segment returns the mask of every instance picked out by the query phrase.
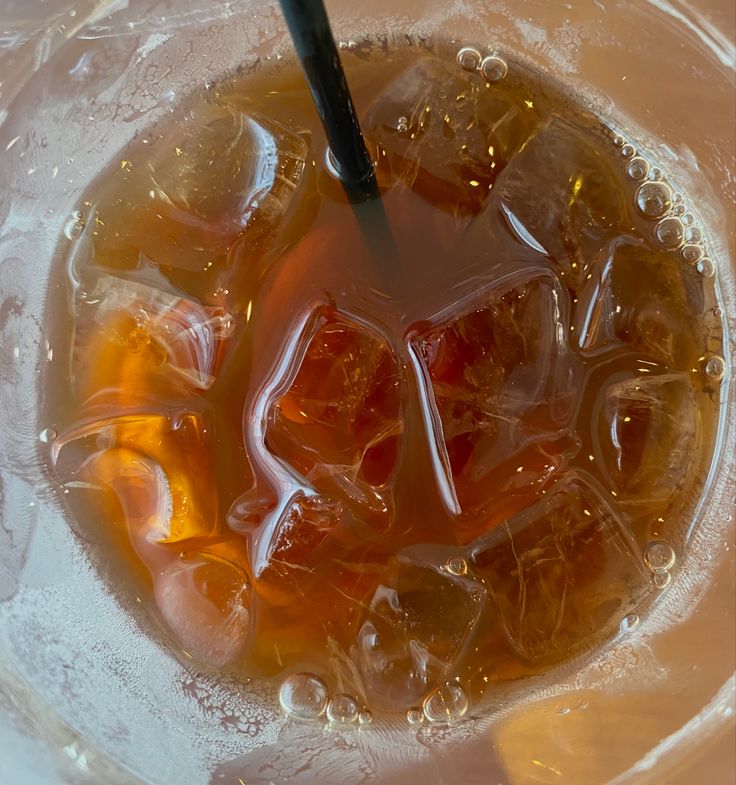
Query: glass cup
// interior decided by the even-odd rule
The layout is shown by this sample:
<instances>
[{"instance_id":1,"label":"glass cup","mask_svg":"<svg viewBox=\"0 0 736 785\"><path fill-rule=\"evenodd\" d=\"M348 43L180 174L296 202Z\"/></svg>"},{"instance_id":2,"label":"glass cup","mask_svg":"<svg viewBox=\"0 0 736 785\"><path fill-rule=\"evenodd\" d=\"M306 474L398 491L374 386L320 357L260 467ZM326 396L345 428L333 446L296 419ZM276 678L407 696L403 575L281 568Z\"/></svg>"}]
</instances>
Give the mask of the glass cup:
<instances>
[{"instance_id":1,"label":"glass cup","mask_svg":"<svg viewBox=\"0 0 736 785\"><path fill-rule=\"evenodd\" d=\"M28 785L67 783L180 785L336 785L367 783L598 785L725 783L734 766L734 501L736 497L736 385L732 375L736 306L734 244L736 163L733 5L726 0L682 4L679 0L575 0L553 3L543 0L376 0L362 8L347 0L329 2L336 36L346 47L366 37L432 36L517 54L542 71L557 75L583 101L620 125L629 137L656 155L692 201L707 232L728 325L722 430L707 491L697 510L697 526L673 584L633 631L544 675L499 689L487 716L431 733L396 720L345 732L286 721L278 709L273 687L212 677L183 666L147 631L145 617L121 606L94 567L46 474L39 411L55 391L42 384L44 364L60 362L53 326L44 322L46 302L64 294L53 282L61 238L73 228L72 213L89 182L137 134L166 115L173 104L204 83L216 81L255 61L289 55L290 45L276 3L260 0L3 0L0 10L0 596L0 781Z\"/></svg>"}]
</instances>

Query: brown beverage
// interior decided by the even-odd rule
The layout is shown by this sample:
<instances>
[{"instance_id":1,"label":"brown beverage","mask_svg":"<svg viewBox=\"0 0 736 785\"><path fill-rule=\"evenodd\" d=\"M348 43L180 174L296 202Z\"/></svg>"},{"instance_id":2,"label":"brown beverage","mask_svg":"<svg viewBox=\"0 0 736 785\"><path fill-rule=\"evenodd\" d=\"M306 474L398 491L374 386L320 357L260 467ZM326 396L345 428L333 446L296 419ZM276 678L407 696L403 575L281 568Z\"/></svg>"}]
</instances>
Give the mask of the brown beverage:
<instances>
[{"instance_id":1,"label":"brown beverage","mask_svg":"<svg viewBox=\"0 0 736 785\"><path fill-rule=\"evenodd\" d=\"M56 472L69 491L82 536L96 544L97 560L122 593L149 608L176 649L202 666L232 669L243 676L290 677L281 701L296 714L322 710L321 680L372 709L404 711L424 701L427 719L455 719L491 685L535 674L599 643L668 582L708 474L717 423L721 336L710 261L686 203L650 160L548 80L512 61L428 42L391 48L365 45L344 53L344 61L382 190L382 206L351 207L330 170L319 122L296 64L257 70L202 93L133 143L90 189L66 248L73 338L64 381L69 395L51 414Z\"/></svg>"}]
</instances>

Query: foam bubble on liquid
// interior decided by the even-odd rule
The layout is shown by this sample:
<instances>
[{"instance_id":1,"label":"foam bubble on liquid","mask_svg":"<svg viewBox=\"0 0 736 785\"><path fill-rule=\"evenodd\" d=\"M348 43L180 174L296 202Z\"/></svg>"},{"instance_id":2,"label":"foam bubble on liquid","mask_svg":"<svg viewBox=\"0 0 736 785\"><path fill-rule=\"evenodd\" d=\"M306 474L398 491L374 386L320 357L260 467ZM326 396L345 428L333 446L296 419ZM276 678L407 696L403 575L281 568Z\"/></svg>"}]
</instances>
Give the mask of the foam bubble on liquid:
<instances>
[{"instance_id":1,"label":"foam bubble on liquid","mask_svg":"<svg viewBox=\"0 0 736 785\"><path fill-rule=\"evenodd\" d=\"M715 268L713 263L710 259L706 258L701 258L697 263L696 268L699 274L705 277L713 277L715 272Z\"/></svg>"},{"instance_id":2,"label":"foam bubble on liquid","mask_svg":"<svg viewBox=\"0 0 736 785\"><path fill-rule=\"evenodd\" d=\"M621 153L624 157L629 159L633 159L636 154L636 149L630 144L624 144L621 149Z\"/></svg>"},{"instance_id":3,"label":"foam bubble on liquid","mask_svg":"<svg viewBox=\"0 0 736 785\"><path fill-rule=\"evenodd\" d=\"M726 369L725 360L721 356L713 355L705 359L703 370L704 375L711 379L718 381L724 378Z\"/></svg>"},{"instance_id":4,"label":"foam bubble on liquid","mask_svg":"<svg viewBox=\"0 0 736 785\"><path fill-rule=\"evenodd\" d=\"M424 721L424 714L421 708L413 707L408 709L406 713L406 718L409 724L413 726L417 726L421 725Z\"/></svg>"},{"instance_id":5,"label":"foam bubble on liquid","mask_svg":"<svg viewBox=\"0 0 736 785\"><path fill-rule=\"evenodd\" d=\"M505 78L508 72L508 65L504 60L496 55L491 55L483 59L480 68L482 74L486 81L492 84L500 82Z\"/></svg>"},{"instance_id":6,"label":"foam bubble on liquid","mask_svg":"<svg viewBox=\"0 0 736 785\"><path fill-rule=\"evenodd\" d=\"M652 219L656 219L664 216L671 206L671 191L668 186L663 183L655 182L647 182L639 187L636 196L636 205L639 211L645 218Z\"/></svg>"},{"instance_id":7,"label":"foam bubble on liquid","mask_svg":"<svg viewBox=\"0 0 736 785\"><path fill-rule=\"evenodd\" d=\"M652 581L653 585L659 590L663 590L669 586L672 580L671 574L668 572L664 572L662 573L657 573L653 576Z\"/></svg>"},{"instance_id":8,"label":"foam bubble on liquid","mask_svg":"<svg viewBox=\"0 0 736 785\"><path fill-rule=\"evenodd\" d=\"M369 709L365 708L359 711L357 719L360 726L365 726L371 724L373 721L373 714Z\"/></svg>"},{"instance_id":9,"label":"foam bubble on liquid","mask_svg":"<svg viewBox=\"0 0 736 785\"><path fill-rule=\"evenodd\" d=\"M675 250L682 245L684 237L684 227L678 218L674 217L664 219L657 224L654 234L655 240L659 246L666 250Z\"/></svg>"},{"instance_id":10,"label":"foam bubble on liquid","mask_svg":"<svg viewBox=\"0 0 736 785\"><path fill-rule=\"evenodd\" d=\"M467 711L469 703L466 693L459 684L448 683L431 691L424 700L422 708L425 718L432 723L452 723L461 719Z\"/></svg>"},{"instance_id":11,"label":"foam bubble on liquid","mask_svg":"<svg viewBox=\"0 0 736 785\"><path fill-rule=\"evenodd\" d=\"M648 568L655 573L659 573L670 572L676 561L676 555L673 548L666 542L662 540L652 540L645 545L644 552L644 560Z\"/></svg>"},{"instance_id":12,"label":"foam bubble on liquid","mask_svg":"<svg viewBox=\"0 0 736 785\"><path fill-rule=\"evenodd\" d=\"M698 245L688 244L683 247L681 251L682 258L687 262L691 264L695 264L703 257L704 253L702 247Z\"/></svg>"},{"instance_id":13,"label":"foam bubble on liquid","mask_svg":"<svg viewBox=\"0 0 736 785\"><path fill-rule=\"evenodd\" d=\"M472 72L476 71L481 64L482 58L481 53L476 49L472 47L462 47L457 54L457 61L461 68L467 71Z\"/></svg>"},{"instance_id":14,"label":"foam bubble on liquid","mask_svg":"<svg viewBox=\"0 0 736 785\"><path fill-rule=\"evenodd\" d=\"M638 615L633 613L627 615L623 618L621 622L620 629L623 632L627 632L632 630L638 626L640 619Z\"/></svg>"},{"instance_id":15,"label":"foam bubble on liquid","mask_svg":"<svg viewBox=\"0 0 736 785\"><path fill-rule=\"evenodd\" d=\"M649 164L643 157L633 157L628 163L626 169L627 176L631 179L637 181L645 180L649 171Z\"/></svg>"},{"instance_id":16,"label":"foam bubble on liquid","mask_svg":"<svg viewBox=\"0 0 736 785\"><path fill-rule=\"evenodd\" d=\"M50 427L43 430L39 433L39 441L45 444L51 443L58 437L58 432L54 428Z\"/></svg>"},{"instance_id":17,"label":"foam bubble on liquid","mask_svg":"<svg viewBox=\"0 0 736 785\"><path fill-rule=\"evenodd\" d=\"M466 575L468 570L467 562L462 557L456 556L448 559L445 565L446 571L454 575L459 576Z\"/></svg>"},{"instance_id":18,"label":"foam bubble on liquid","mask_svg":"<svg viewBox=\"0 0 736 785\"><path fill-rule=\"evenodd\" d=\"M331 722L337 724L351 724L355 722L359 719L359 710L357 701L353 696L346 693L339 693L332 696L327 706L326 713L327 719Z\"/></svg>"},{"instance_id":19,"label":"foam bubble on liquid","mask_svg":"<svg viewBox=\"0 0 736 785\"><path fill-rule=\"evenodd\" d=\"M281 707L287 714L300 719L317 719L324 713L328 702L328 692L327 687L323 680L311 673L302 672L292 674L283 680L280 686L278 696Z\"/></svg>"}]
</instances>

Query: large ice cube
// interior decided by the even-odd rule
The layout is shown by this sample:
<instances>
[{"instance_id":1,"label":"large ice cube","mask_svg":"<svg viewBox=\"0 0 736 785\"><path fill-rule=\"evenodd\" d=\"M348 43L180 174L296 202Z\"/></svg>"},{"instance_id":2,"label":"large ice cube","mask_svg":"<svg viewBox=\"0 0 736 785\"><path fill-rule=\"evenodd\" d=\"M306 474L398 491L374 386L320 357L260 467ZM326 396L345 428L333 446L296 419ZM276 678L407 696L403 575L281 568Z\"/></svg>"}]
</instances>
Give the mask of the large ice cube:
<instances>
[{"instance_id":1,"label":"large ice cube","mask_svg":"<svg viewBox=\"0 0 736 785\"><path fill-rule=\"evenodd\" d=\"M689 371L696 366L704 344L702 321L705 306L701 281L696 271L670 254L650 248L643 241L623 236L612 241L605 252L591 269L591 274L580 293L575 315L575 332L580 347L590 353L626 345L645 356L674 369Z\"/></svg>"},{"instance_id":2,"label":"large ice cube","mask_svg":"<svg viewBox=\"0 0 736 785\"><path fill-rule=\"evenodd\" d=\"M231 562L213 557L205 553L176 558L164 571L154 574L155 598L162 616L187 653L209 665L222 666L232 661L242 652L248 639L250 624L249 599L249 584L243 571Z\"/></svg>"},{"instance_id":3,"label":"large ice cube","mask_svg":"<svg viewBox=\"0 0 736 785\"><path fill-rule=\"evenodd\" d=\"M640 375L613 381L605 390L598 423L599 435L611 480L627 504L645 508L655 505L660 508L675 499L676 491L687 487L690 482L701 438L701 429L693 384L686 373L669 373L658 375Z\"/></svg>"},{"instance_id":4,"label":"large ice cube","mask_svg":"<svg viewBox=\"0 0 736 785\"><path fill-rule=\"evenodd\" d=\"M483 586L466 573L466 566L459 551L439 546L418 546L401 551L390 564L366 609L351 656L358 668L369 705L394 710L404 710L417 701L432 688L455 676L468 652L486 601L486 593ZM462 566L453 571L447 567L455 561Z\"/></svg>"},{"instance_id":5,"label":"large ice cube","mask_svg":"<svg viewBox=\"0 0 736 785\"><path fill-rule=\"evenodd\" d=\"M489 208L500 215L520 242L537 250L542 249L559 265L559 272L565 282L575 290L582 286L598 254L625 223L627 208L625 201L626 190L619 185L621 177L601 154L599 147L607 143L602 137L597 144L561 118L552 118L524 147L511 161L497 182ZM481 216L486 221L491 216Z\"/></svg>"},{"instance_id":6,"label":"large ice cube","mask_svg":"<svg viewBox=\"0 0 736 785\"><path fill-rule=\"evenodd\" d=\"M382 91L368 111L363 125L368 139L379 147L379 180L382 173L380 164L387 160L391 178L401 179L425 199L459 216L465 216L477 212L500 173L517 150L524 145L538 122L536 111L504 85L487 86L481 76L464 73L454 61L450 63L436 57L426 56L411 63Z\"/></svg>"},{"instance_id":7,"label":"large ice cube","mask_svg":"<svg viewBox=\"0 0 736 785\"><path fill-rule=\"evenodd\" d=\"M144 413L89 421L59 436L57 450L72 441L95 435L99 449L84 463L79 472L80 479L91 486L113 494L134 546L145 549L147 544L172 543L209 536L217 532L221 525L218 499L213 477L205 424L199 415L191 412L172 418L163 415ZM110 517L119 517L116 510Z\"/></svg>"},{"instance_id":8,"label":"large ice cube","mask_svg":"<svg viewBox=\"0 0 736 785\"><path fill-rule=\"evenodd\" d=\"M471 554L473 567L483 579L509 642L520 658L527 663L546 663L561 658L593 637L617 625L646 587L648 578L640 555L625 526L601 494L581 476L568 475L538 502L473 544Z\"/></svg>"},{"instance_id":9,"label":"large ice cube","mask_svg":"<svg viewBox=\"0 0 736 785\"><path fill-rule=\"evenodd\" d=\"M194 388L207 389L212 385L225 342L234 331L235 319L220 306L206 306L176 289L145 259L133 273L114 275L94 269L87 270L81 277L75 303L74 375L78 394L84 399L104 389L129 389L131 400L164 389L169 396L179 388L186 395Z\"/></svg>"},{"instance_id":10,"label":"large ice cube","mask_svg":"<svg viewBox=\"0 0 736 785\"><path fill-rule=\"evenodd\" d=\"M386 340L366 328L350 322L337 315L325 315L306 339L300 364L285 393L274 402L269 412L265 438L268 449L283 462L287 464L320 493L338 498L383 525L390 505L390 496L387 486L396 462L399 437L403 428L400 413L400 372L396 358Z\"/></svg>"},{"instance_id":11,"label":"large ice cube","mask_svg":"<svg viewBox=\"0 0 736 785\"><path fill-rule=\"evenodd\" d=\"M158 265L198 273L207 272L215 259L222 266L224 253L241 233L247 232L255 238L269 232L283 219L304 172L309 147L303 138L267 119L245 113L236 107L220 103L202 101L175 119L162 137L130 154L131 160L121 162L129 200L123 204L117 197L110 204L100 201L95 248L99 263L116 266L142 251Z\"/></svg>"},{"instance_id":12,"label":"large ice cube","mask_svg":"<svg viewBox=\"0 0 736 785\"><path fill-rule=\"evenodd\" d=\"M568 435L577 401L580 369L566 343L568 312L566 296L552 276L544 274L493 293L476 303L476 308L414 335L411 341L434 432L430 437L437 454L438 482L447 487L452 511L470 518L471 537L492 507L501 505L516 493L536 495L540 484L564 465L568 452L578 449Z\"/></svg>"}]
</instances>

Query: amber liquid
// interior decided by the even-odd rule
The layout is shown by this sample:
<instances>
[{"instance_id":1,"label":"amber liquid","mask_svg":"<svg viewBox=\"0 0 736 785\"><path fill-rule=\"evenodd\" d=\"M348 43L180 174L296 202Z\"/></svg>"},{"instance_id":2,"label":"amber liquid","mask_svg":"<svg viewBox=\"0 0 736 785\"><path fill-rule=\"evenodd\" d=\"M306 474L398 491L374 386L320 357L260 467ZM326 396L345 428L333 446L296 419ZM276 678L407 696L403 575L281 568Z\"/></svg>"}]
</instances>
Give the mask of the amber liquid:
<instances>
[{"instance_id":1,"label":"amber liquid","mask_svg":"<svg viewBox=\"0 0 736 785\"><path fill-rule=\"evenodd\" d=\"M78 238L67 248L73 333L68 374L69 399L54 410L56 473L69 490L82 535L97 544L96 556L128 601L134 596L151 611L175 649L200 664L268 678L304 668L361 697L370 707L404 711L436 685L455 679L476 697L492 684L543 671L615 633L623 617L655 592L641 549L654 538L682 549L709 466L717 418L717 398L700 371L703 357L720 346L714 290L676 248L665 249L636 205L637 189L611 131L556 88L512 62L505 80L493 85L459 67L450 46L345 51L344 60L369 146L376 156L386 224L375 204L353 209L328 169L322 132L300 72L293 63L251 74L199 95L132 145L88 191Z\"/></svg>"}]
</instances>

